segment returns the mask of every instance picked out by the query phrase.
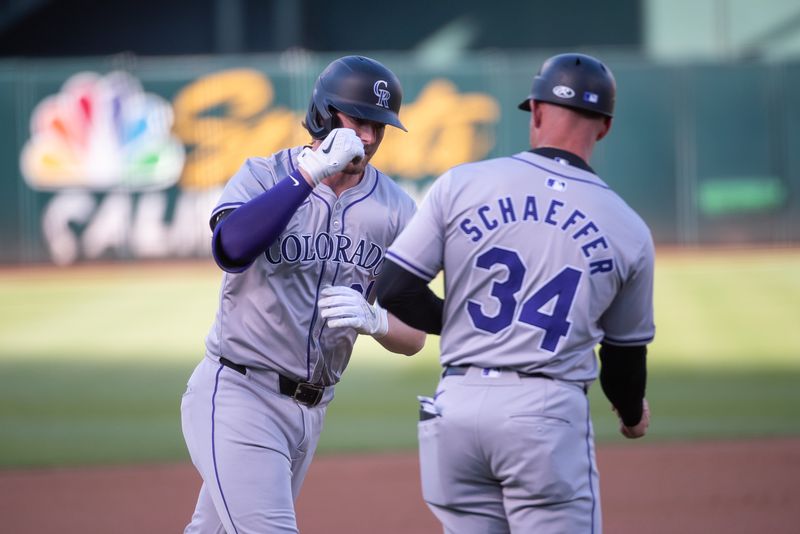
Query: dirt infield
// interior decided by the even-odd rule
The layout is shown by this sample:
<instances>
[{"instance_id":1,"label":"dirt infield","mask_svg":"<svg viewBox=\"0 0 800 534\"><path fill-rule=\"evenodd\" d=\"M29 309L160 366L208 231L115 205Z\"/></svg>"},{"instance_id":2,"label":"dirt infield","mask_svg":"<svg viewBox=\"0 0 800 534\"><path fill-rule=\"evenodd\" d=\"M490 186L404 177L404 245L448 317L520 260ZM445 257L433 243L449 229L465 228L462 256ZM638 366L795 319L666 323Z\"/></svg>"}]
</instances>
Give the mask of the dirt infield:
<instances>
[{"instance_id":1,"label":"dirt infield","mask_svg":"<svg viewBox=\"0 0 800 534\"><path fill-rule=\"evenodd\" d=\"M601 447L599 451L605 534L717 533L736 534L786 534L798 532L800 521L800 438L772 440L678 444L649 444L645 442ZM163 533L181 532L192 511L199 480L190 464L175 465L20 471L0 471L0 530L17 534L72 533L94 534ZM434 534L441 530L420 499L416 456L410 453L367 456L321 456L312 466L297 508L302 533L335 533Z\"/></svg>"}]
</instances>

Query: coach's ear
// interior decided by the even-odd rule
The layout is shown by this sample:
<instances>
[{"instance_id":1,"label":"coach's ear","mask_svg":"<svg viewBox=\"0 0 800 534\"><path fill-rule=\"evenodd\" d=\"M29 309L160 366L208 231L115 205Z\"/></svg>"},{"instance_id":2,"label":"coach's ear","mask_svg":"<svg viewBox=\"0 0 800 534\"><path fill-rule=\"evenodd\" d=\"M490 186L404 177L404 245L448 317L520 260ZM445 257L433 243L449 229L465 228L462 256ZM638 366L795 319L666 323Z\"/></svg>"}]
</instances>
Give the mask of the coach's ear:
<instances>
[{"instance_id":1,"label":"coach's ear","mask_svg":"<svg viewBox=\"0 0 800 534\"><path fill-rule=\"evenodd\" d=\"M610 117L603 117L602 126L598 132L596 139L596 141L599 141L605 137L610 131L613 119Z\"/></svg>"},{"instance_id":2,"label":"coach's ear","mask_svg":"<svg viewBox=\"0 0 800 534\"><path fill-rule=\"evenodd\" d=\"M530 99L531 108L531 122L532 126L536 129L540 129L542 122L542 106L540 102Z\"/></svg>"}]
</instances>

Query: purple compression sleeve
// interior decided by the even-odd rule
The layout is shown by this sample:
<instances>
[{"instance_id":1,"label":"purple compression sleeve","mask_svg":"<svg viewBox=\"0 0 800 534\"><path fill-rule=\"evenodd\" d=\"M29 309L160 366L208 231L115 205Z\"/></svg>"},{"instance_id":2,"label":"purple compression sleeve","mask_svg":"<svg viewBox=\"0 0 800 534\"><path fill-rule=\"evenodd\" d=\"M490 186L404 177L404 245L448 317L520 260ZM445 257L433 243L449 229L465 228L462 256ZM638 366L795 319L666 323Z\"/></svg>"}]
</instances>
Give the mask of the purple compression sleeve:
<instances>
[{"instance_id":1,"label":"purple compression sleeve","mask_svg":"<svg viewBox=\"0 0 800 534\"><path fill-rule=\"evenodd\" d=\"M215 260L222 269L229 272L243 272L262 253L270 246L285 228L298 208L310 194L312 189L297 169L267 191L235 209L215 227L212 242L212 249Z\"/></svg>"}]
</instances>

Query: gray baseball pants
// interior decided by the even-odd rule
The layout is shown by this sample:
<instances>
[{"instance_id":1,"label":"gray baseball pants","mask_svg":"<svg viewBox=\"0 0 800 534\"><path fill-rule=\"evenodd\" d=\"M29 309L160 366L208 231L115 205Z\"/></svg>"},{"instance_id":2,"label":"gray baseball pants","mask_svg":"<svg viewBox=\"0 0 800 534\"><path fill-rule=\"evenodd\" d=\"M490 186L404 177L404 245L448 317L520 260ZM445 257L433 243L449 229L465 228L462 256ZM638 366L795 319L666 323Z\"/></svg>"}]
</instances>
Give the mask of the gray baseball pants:
<instances>
[{"instance_id":1,"label":"gray baseball pants","mask_svg":"<svg viewBox=\"0 0 800 534\"><path fill-rule=\"evenodd\" d=\"M521 377L514 371L488 370L471 367L464 376L444 376L439 383L434 403L436 416L420 421L418 427L419 450L423 497L448 534L505 534L509 533L564 534L601 534L601 520L598 477L588 399L582 385L539 377Z\"/></svg>"}]
</instances>

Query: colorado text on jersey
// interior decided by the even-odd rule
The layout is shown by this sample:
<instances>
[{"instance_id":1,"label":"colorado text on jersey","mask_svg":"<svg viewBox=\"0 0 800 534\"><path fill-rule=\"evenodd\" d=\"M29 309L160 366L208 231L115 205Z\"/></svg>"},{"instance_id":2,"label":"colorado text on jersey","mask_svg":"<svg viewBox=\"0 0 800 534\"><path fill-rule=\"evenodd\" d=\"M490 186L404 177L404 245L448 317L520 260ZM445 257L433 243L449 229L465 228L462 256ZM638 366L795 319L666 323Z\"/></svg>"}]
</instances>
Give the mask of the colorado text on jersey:
<instances>
[{"instance_id":1,"label":"colorado text on jersey","mask_svg":"<svg viewBox=\"0 0 800 534\"><path fill-rule=\"evenodd\" d=\"M315 234L290 234L280 237L264 254L269 263L276 265L282 262L298 262L329 261L356 265L368 271L379 266L383 261L384 251L378 244L361 239L355 242L345 234L329 234L325 232Z\"/></svg>"}]
</instances>

